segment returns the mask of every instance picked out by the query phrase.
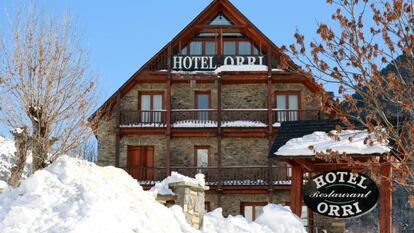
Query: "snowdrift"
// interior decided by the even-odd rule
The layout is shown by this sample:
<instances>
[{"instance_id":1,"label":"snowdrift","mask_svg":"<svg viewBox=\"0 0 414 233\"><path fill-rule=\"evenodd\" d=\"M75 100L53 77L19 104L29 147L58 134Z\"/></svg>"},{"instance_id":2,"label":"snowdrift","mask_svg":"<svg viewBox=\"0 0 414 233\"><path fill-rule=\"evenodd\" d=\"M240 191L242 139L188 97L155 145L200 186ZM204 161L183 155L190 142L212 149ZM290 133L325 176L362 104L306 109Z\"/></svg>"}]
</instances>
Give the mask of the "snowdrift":
<instances>
[{"instance_id":1,"label":"snowdrift","mask_svg":"<svg viewBox=\"0 0 414 233\"><path fill-rule=\"evenodd\" d=\"M41 233L67 233L71 232L90 233L192 233L201 232L194 229L186 223L181 208L177 206L168 208L155 201L154 193L144 191L140 185L123 170L112 167L99 167L91 163L77 159L63 156L46 169L37 172L22 182L18 189L8 189L0 195L0 228L2 233ZM289 210L273 205L269 205L264 211L263 218L259 217L256 223L249 222L240 216L235 217L223 218L219 209L207 215L203 232L215 233L264 232L288 233L304 232L300 222Z\"/></svg>"}]
</instances>

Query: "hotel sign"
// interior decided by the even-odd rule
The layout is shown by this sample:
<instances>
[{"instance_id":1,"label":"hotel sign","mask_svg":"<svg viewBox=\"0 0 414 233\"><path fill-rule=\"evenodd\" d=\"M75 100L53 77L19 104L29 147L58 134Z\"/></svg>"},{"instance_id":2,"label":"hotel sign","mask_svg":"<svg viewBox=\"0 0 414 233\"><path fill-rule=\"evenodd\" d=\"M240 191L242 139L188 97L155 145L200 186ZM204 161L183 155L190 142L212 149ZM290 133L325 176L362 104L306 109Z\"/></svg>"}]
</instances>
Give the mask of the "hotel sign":
<instances>
[{"instance_id":1,"label":"hotel sign","mask_svg":"<svg viewBox=\"0 0 414 233\"><path fill-rule=\"evenodd\" d=\"M180 71L178 70L187 71L209 71L216 70L219 66L219 64L222 65L240 66L241 65L266 65L266 57L257 55L253 56L233 56L235 55L227 56L186 56L181 55L177 56L173 56L172 61L172 70Z\"/></svg>"},{"instance_id":2,"label":"hotel sign","mask_svg":"<svg viewBox=\"0 0 414 233\"><path fill-rule=\"evenodd\" d=\"M312 178L304 187L304 201L309 208L315 212L328 217L337 218L348 218L360 216L372 210L377 204L379 193L376 183L367 176L360 173L353 173L347 170L338 170L320 174Z\"/></svg>"}]
</instances>

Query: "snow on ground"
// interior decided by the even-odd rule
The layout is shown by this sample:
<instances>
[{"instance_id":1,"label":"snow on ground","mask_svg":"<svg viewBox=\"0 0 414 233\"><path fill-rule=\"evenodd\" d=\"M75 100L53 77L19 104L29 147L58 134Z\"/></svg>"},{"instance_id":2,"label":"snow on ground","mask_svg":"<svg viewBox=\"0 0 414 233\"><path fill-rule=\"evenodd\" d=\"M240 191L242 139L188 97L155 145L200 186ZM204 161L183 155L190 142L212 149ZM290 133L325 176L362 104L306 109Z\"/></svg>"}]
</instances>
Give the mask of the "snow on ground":
<instances>
[{"instance_id":1,"label":"snow on ground","mask_svg":"<svg viewBox=\"0 0 414 233\"><path fill-rule=\"evenodd\" d=\"M365 144L364 141L369 135L368 130L344 130L339 133L335 130L330 132L331 134L339 137L338 141L334 137L330 136L325 132L317 132L298 138L291 139L275 153L275 155L284 156L310 156L315 155L314 151L309 148L312 147L317 152L325 152L329 149L340 153L353 154L371 154L378 153L380 154L389 152L390 148L383 143L380 143L376 141L371 145ZM372 137L374 139L373 134Z\"/></svg>"},{"instance_id":2,"label":"snow on ground","mask_svg":"<svg viewBox=\"0 0 414 233\"><path fill-rule=\"evenodd\" d=\"M221 207L205 215L203 228L204 232L231 233L296 233L305 233L305 230L300 219L292 213L288 207L283 207L279 205L269 204L263 208L263 214L258 217L253 223L240 216L230 216L226 218L223 217Z\"/></svg>"},{"instance_id":3,"label":"snow on ground","mask_svg":"<svg viewBox=\"0 0 414 233\"><path fill-rule=\"evenodd\" d=\"M49 167L36 173L23 182L19 188L7 191L0 195L0 228L3 233L14 232L30 232L34 233L41 232L55 233L76 232L98 232L109 233L144 232L149 233L158 232L179 233L183 232L182 227L170 210L157 202L152 194L143 190L134 179L122 170L111 167L102 168L88 162L64 156Z\"/></svg>"},{"instance_id":4,"label":"snow on ground","mask_svg":"<svg viewBox=\"0 0 414 233\"><path fill-rule=\"evenodd\" d=\"M155 201L154 192L145 192L138 183L123 170L112 167L99 167L92 163L74 158L63 156L47 168L37 172L22 182L19 188L13 189L8 189L0 195L0 228L2 233L73 233L77 232L100 233L145 233L244 233L259 233L264 232L289 233L304 232L299 220L288 210L272 205L265 207L263 216L258 218L256 222L249 222L241 216L223 218L220 209L208 214L202 231L195 230L185 222L185 218L180 207L176 206L168 208ZM201 176L193 179L183 177L178 174L173 174L169 181L189 180L202 185L204 180Z\"/></svg>"},{"instance_id":5,"label":"snow on ground","mask_svg":"<svg viewBox=\"0 0 414 233\"><path fill-rule=\"evenodd\" d=\"M15 157L14 154L16 150L15 147L14 141L0 136L0 180L6 181L9 177L11 169L15 161ZM27 160L28 160L25 168L24 171L23 177L25 178L30 173L32 160L31 162L31 156L29 155Z\"/></svg>"},{"instance_id":6,"label":"snow on ground","mask_svg":"<svg viewBox=\"0 0 414 233\"><path fill-rule=\"evenodd\" d=\"M169 187L170 182L171 183L180 182L182 181L191 183L196 185L205 186L205 182L204 175L202 174L197 174L195 179L182 175L176 172L172 172L170 176L160 182L155 184L150 190L150 192L153 192L156 196L156 194L165 195L175 195Z\"/></svg>"}]
</instances>

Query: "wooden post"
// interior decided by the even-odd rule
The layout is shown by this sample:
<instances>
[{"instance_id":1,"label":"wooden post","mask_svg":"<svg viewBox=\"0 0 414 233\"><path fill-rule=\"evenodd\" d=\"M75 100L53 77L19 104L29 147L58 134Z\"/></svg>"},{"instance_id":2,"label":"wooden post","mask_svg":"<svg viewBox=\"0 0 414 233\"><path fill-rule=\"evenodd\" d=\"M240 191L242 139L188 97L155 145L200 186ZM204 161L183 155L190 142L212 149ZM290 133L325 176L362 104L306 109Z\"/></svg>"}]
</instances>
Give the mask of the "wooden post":
<instances>
[{"instance_id":1,"label":"wooden post","mask_svg":"<svg viewBox=\"0 0 414 233\"><path fill-rule=\"evenodd\" d=\"M271 148L273 143L272 138L272 133L273 129L272 126L273 120L272 113L273 103L272 99L273 95L272 94L272 66L270 62L269 64L269 56L271 59L271 55L272 51L270 43L268 43L268 69L267 88L268 102L267 115L268 123L267 121L268 127L268 146L269 152ZM272 166L273 166L271 158L268 158L268 190L269 202L271 202L273 195L273 171Z\"/></svg>"},{"instance_id":2,"label":"wooden post","mask_svg":"<svg viewBox=\"0 0 414 233\"><path fill-rule=\"evenodd\" d=\"M380 219L380 233L391 233L392 231L392 189L391 191L392 185L392 166L388 164L381 166L380 171L381 176L380 193L379 217Z\"/></svg>"},{"instance_id":3,"label":"wooden post","mask_svg":"<svg viewBox=\"0 0 414 233\"><path fill-rule=\"evenodd\" d=\"M217 127L218 125L217 132L217 153L218 157L217 160L218 174L218 178L219 178L217 187L218 193L218 205L221 206L221 193L223 188L222 185L223 178L222 177L222 146L221 142L222 138L221 117L222 112L221 109L221 87L222 83L221 82L221 78L218 74L217 79Z\"/></svg>"},{"instance_id":4,"label":"wooden post","mask_svg":"<svg viewBox=\"0 0 414 233\"><path fill-rule=\"evenodd\" d=\"M172 61L171 63L172 55L172 50L171 43L168 48L168 63L167 61L168 69L167 79L166 102L166 126L167 124L166 133L167 140L166 145L166 159L165 157L166 163L166 175L169 176L171 172L171 84L171 79L172 79L171 75Z\"/></svg>"},{"instance_id":5,"label":"wooden post","mask_svg":"<svg viewBox=\"0 0 414 233\"><path fill-rule=\"evenodd\" d=\"M292 181L290 193L290 207L293 213L294 213L298 216L301 217L302 207L302 194L303 174L303 170L300 164L294 163L292 165Z\"/></svg>"},{"instance_id":6,"label":"wooden post","mask_svg":"<svg viewBox=\"0 0 414 233\"><path fill-rule=\"evenodd\" d=\"M120 93L118 93L117 96L115 108L116 114L115 113L116 117L115 142L115 167L120 167L120 136L121 112L121 102Z\"/></svg>"}]
</instances>

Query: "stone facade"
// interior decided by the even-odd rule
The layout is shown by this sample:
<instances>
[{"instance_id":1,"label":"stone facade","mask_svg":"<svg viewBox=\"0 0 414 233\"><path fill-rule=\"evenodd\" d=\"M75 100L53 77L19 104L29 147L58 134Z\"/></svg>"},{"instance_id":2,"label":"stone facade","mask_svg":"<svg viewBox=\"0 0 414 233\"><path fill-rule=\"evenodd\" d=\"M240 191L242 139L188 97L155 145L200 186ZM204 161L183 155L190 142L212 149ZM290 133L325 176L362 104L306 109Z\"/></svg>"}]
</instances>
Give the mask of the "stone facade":
<instances>
[{"instance_id":1,"label":"stone facade","mask_svg":"<svg viewBox=\"0 0 414 233\"><path fill-rule=\"evenodd\" d=\"M127 94L122 97L121 102L121 110L138 110L138 104L139 92L165 92L165 84L155 83L139 83L134 86Z\"/></svg>"},{"instance_id":2,"label":"stone facade","mask_svg":"<svg viewBox=\"0 0 414 233\"><path fill-rule=\"evenodd\" d=\"M234 84L230 85L222 85L222 108L225 109L253 109L251 108L260 109L267 108L267 88L266 84L241 84L237 85Z\"/></svg>"},{"instance_id":3,"label":"stone facade","mask_svg":"<svg viewBox=\"0 0 414 233\"><path fill-rule=\"evenodd\" d=\"M226 137L222 139L222 165L225 166L249 166L247 165L256 166L267 165L268 161L268 140L264 138L232 138Z\"/></svg>"},{"instance_id":4,"label":"stone facade","mask_svg":"<svg viewBox=\"0 0 414 233\"><path fill-rule=\"evenodd\" d=\"M102 166L106 166L115 165L115 158L116 126L116 121L114 117L110 119L101 119L99 122L98 127L96 131L96 135L98 140L98 157L97 164Z\"/></svg>"},{"instance_id":5,"label":"stone facade","mask_svg":"<svg viewBox=\"0 0 414 233\"><path fill-rule=\"evenodd\" d=\"M192 85L188 83L180 83L172 85L171 93L171 109L195 109L195 92L202 92L209 91L211 95L211 108L217 108L217 89L215 84L210 83L204 84L206 83L196 83Z\"/></svg>"},{"instance_id":6,"label":"stone facade","mask_svg":"<svg viewBox=\"0 0 414 233\"><path fill-rule=\"evenodd\" d=\"M214 137L186 137L184 138L173 138L171 141L171 166L195 166L195 146L210 146L210 152L211 166L217 166L217 139Z\"/></svg>"}]
</instances>

